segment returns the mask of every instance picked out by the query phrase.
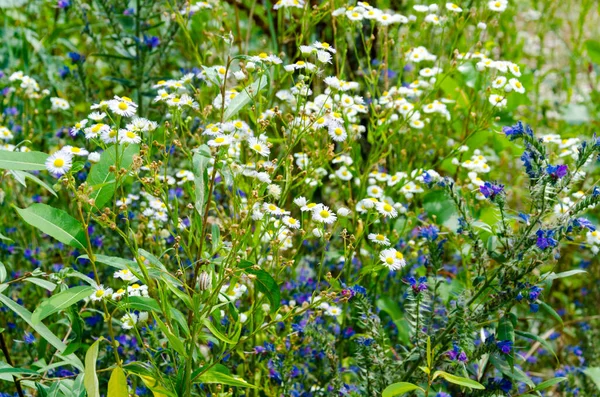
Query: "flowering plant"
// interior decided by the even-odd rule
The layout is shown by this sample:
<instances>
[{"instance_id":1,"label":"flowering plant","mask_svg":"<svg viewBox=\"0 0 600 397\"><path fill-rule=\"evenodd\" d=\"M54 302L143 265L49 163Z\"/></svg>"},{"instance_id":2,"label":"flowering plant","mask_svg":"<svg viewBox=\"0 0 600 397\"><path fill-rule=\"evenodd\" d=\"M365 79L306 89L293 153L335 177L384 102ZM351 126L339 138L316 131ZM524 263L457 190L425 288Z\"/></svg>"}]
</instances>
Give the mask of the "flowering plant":
<instances>
[{"instance_id":1,"label":"flowering plant","mask_svg":"<svg viewBox=\"0 0 600 397\"><path fill-rule=\"evenodd\" d=\"M56 3L0 1L7 45L2 48L0 158L0 396L107 397L272 396L600 396L600 351L593 342L598 336L598 216L600 141L591 129L597 118L599 47L594 1L553 1L387 2L210 0L197 2L136 0L128 2L63 0ZM565 48L556 49L555 27L578 27L563 37ZM549 45L564 55L556 58L545 49Z\"/></svg>"}]
</instances>

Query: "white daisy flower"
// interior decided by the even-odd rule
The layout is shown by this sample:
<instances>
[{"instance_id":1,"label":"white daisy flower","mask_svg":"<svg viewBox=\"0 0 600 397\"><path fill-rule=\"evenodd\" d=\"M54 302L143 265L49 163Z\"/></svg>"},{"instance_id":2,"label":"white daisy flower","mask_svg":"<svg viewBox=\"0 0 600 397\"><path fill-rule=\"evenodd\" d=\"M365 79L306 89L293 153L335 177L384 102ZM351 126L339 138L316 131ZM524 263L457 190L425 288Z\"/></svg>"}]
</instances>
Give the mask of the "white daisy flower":
<instances>
[{"instance_id":1,"label":"white daisy flower","mask_svg":"<svg viewBox=\"0 0 600 397\"><path fill-rule=\"evenodd\" d=\"M112 296L113 292L114 291L110 288L106 288L102 285L101 285L94 287L97 289L90 295L90 299L93 301L99 301L103 299L106 299Z\"/></svg>"},{"instance_id":2,"label":"white daisy flower","mask_svg":"<svg viewBox=\"0 0 600 397\"><path fill-rule=\"evenodd\" d=\"M406 264L402 253L392 248L382 250L379 257L384 266L388 267L389 269L394 271L399 270L405 266Z\"/></svg>"},{"instance_id":3,"label":"white daisy flower","mask_svg":"<svg viewBox=\"0 0 600 397\"><path fill-rule=\"evenodd\" d=\"M45 163L46 169L52 174L58 177L63 175L71 169L72 165L72 155L68 153L62 151L58 151L48 157Z\"/></svg>"},{"instance_id":4,"label":"white daisy flower","mask_svg":"<svg viewBox=\"0 0 600 397\"><path fill-rule=\"evenodd\" d=\"M368 235L368 239L374 243L379 245L388 246L390 245L390 241L387 237L382 234L379 234L371 233Z\"/></svg>"},{"instance_id":5,"label":"white daisy flower","mask_svg":"<svg viewBox=\"0 0 600 397\"><path fill-rule=\"evenodd\" d=\"M313 210L312 215L313 220L327 224L331 224L334 223L337 218L337 217L334 212L329 209L329 207L322 205L317 209Z\"/></svg>"}]
</instances>

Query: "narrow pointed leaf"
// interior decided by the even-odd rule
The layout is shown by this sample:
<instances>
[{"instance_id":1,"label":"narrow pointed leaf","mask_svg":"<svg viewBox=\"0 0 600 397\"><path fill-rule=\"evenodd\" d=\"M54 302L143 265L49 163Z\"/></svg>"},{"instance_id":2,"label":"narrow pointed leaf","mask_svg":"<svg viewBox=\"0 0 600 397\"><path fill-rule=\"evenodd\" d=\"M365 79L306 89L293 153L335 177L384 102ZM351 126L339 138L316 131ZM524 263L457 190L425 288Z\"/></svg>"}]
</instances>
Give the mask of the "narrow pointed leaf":
<instances>
[{"instance_id":1,"label":"narrow pointed leaf","mask_svg":"<svg viewBox=\"0 0 600 397\"><path fill-rule=\"evenodd\" d=\"M44 233L63 243L78 249L85 249L86 244L85 233L81 224L74 218L64 211L44 204L38 203L24 209L16 208L16 210L25 222L35 227Z\"/></svg>"}]
</instances>

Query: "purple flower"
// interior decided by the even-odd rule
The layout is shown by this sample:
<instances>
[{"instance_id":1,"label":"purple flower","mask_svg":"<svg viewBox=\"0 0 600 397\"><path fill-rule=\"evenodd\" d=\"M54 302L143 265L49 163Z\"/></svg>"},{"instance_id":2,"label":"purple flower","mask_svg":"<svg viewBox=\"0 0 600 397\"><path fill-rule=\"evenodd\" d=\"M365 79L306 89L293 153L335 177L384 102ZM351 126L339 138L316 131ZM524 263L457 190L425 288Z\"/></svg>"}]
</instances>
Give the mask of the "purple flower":
<instances>
[{"instance_id":1,"label":"purple flower","mask_svg":"<svg viewBox=\"0 0 600 397\"><path fill-rule=\"evenodd\" d=\"M484 184L480 186L480 192L485 196L483 197L489 198L492 200L498 195L502 193L504 189L504 185L499 184L497 185L493 184L489 182L485 182Z\"/></svg>"},{"instance_id":2,"label":"purple flower","mask_svg":"<svg viewBox=\"0 0 600 397\"><path fill-rule=\"evenodd\" d=\"M160 44L160 40L157 36L153 36L149 37L145 35L144 36L144 43L149 49L153 49L159 46Z\"/></svg>"},{"instance_id":3,"label":"purple flower","mask_svg":"<svg viewBox=\"0 0 600 397\"><path fill-rule=\"evenodd\" d=\"M500 351L505 354L509 354L510 353L512 348L513 342L509 340L505 340L503 341L499 341L497 342L497 346Z\"/></svg>"},{"instance_id":4,"label":"purple flower","mask_svg":"<svg viewBox=\"0 0 600 397\"><path fill-rule=\"evenodd\" d=\"M75 64L82 63L85 61L85 57L82 55L76 52L69 52L68 55L71 60L72 64Z\"/></svg>"},{"instance_id":5,"label":"purple flower","mask_svg":"<svg viewBox=\"0 0 600 397\"><path fill-rule=\"evenodd\" d=\"M63 9L68 7L72 4L70 4L70 0L58 0L57 4L58 8Z\"/></svg>"},{"instance_id":6,"label":"purple flower","mask_svg":"<svg viewBox=\"0 0 600 397\"><path fill-rule=\"evenodd\" d=\"M548 165L546 169L546 171L553 179L557 180L562 178L567 175L568 171L568 166L563 164L564 165Z\"/></svg>"},{"instance_id":7,"label":"purple flower","mask_svg":"<svg viewBox=\"0 0 600 397\"><path fill-rule=\"evenodd\" d=\"M558 243L553 237L555 232L552 230L544 230L540 229L536 232L537 238L536 244L539 249L544 250L550 247L556 247Z\"/></svg>"},{"instance_id":8,"label":"purple flower","mask_svg":"<svg viewBox=\"0 0 600 397\"><path fill-rule=\"evenodd\" d=\"M418 229L418 233L419 237L432 241L436 240L438 236L439 230L435 225L428 225L430 226L425 226Z\"/></svg>"}]
</instances>

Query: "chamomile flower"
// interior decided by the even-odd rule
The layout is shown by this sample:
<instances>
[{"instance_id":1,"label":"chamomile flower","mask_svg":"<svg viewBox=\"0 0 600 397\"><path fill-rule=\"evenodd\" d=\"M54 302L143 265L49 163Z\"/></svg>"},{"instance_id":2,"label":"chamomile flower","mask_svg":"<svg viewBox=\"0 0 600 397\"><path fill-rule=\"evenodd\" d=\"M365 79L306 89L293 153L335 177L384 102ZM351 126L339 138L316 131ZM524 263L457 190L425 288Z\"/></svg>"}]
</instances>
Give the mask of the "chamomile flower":
<instances>
[{"instance_id":1,"label":"chamomile flower","mask_svg":"<svg viewBox=\"0 0 600 397\"><path fill-rule=\"evenodd\" d=\"M506 85L507 81L506 77L502 76L497 76L492 82L492 87L497 89L502 88Z\"/></svg>"},{"instance_id":2,"label":"chamomile flower","mask_svg":"<svg viewBox=\"0 0 600 397\"><path fill-rule=\"evenodd\" d=\"M512 78L508 81L508 85L505 87L505 91L514 91L521 94L525 93L525 89L523 85L516 78Z\"/></svg>"},{"instance_id":3,"label":"chamomile flower","mask_svg":"<svg viewBox=\"0 0 600 397\"><path fill-rule=\"evenodd\" d=\"M128 269L123 269L114 273L114 278L118 278L124 281L129 282L134 282L138 281L138 278Z\"/></svg>"},{"instance_id":4,"label":"chamomile flower","mask_svg":"<svg viewBox=\"0 0 600 397\"><path fill-rule=\"evenodd\" d=\"M268 157L270 153L270 149L269 148L265 142L259 139L252 137L248 139L248 144L250 148L251 149L255 152L264 157Z\"/></svg>"},{"instance_id":5,"label":"chamomile flower","mask_svg":"<svg viewBox=\"0 0 600 397\"><path fill-rule=\"evenodd\" d=\"M88 117L89 119L96 122L102 121L106 116L106 113L102 112L93 112L88 115Z\"/></svg>"},{"instance_id":6,"label":"chamomile flower","mask_svg":"<svg viewBox=\"0 0 600 397\"><path fill-rule=\"evenodd\" d=\"M488 2L488 8L493 11L502 12L506 9L508 5L508 1L506 0L492 0Z\"/></svg>"},{"instance_id":7,"label":"chamomile flower","mask_svg":"<svg viewBox=\"0 0 600 397\"><path fill-rule=\"evenodd\" d=\"M118 139L120 143L125 143L136 144L141 142L141 138L139 135L132 131L121 129L118 134Z\"/></svg>"},{"instance_id":8,"label":"chamomile flower","mask_svg":"<svg viewBox=\"0 0 600 397\"><path fill-rule=\"evenodd\" d=\"M0 128L0 139L2 139L7 141L13 139L14 136L13 135L11 131L7 128L3 126L1 127Z\"/></svg>"},{"instance_id":9,"label":"chamomile flower","mask_svg":"<svg viewBox=\"0 0 600 397\"><path fill-rule=\"evenodd\" d=\"M137 105L131 99L127 97L122 97L116 96L113 100L108 101L109 109L114 113L121 116L126 117L130 117L136 114L137 110Z\"/></svg>"},{"instance_id":10,"label":"chamomile flower","mask_svg":"<svg viewBox=\"0 0 600 397\"><path fill-rule=\"evenodd\" d=\"M126 330L135 328L136 323L137 324L138 320L138 316L134 313L126 313L121 319L122 324L122 328Z\"/></svg>"},{"instance_id":11,"label":"chamomile flower","mask_svg":"<svg viewBox=\"0 0 600 397\"><path fill-rule=\"evenodd\" d=\"M274 204L270 203L264 203L263 206L263 210L272 215L289 215L290 213Z\"/></svg>"},{"instance_id":12,"label":"chamomile flower","mask_svg":"<svg viewBox=\"0 0 600 397\"><path fill-rule=\"evenodd\" d=\"M71 155L72 156L79 156L83 157L88 156L89 152L86 149L72 146L65 146L60 150L67 153Z\"/></svg>"},{"instance_id":13,"label":"chamomile flower","mask_svg":"<svg viewBox=\"0 0 600 397\"><path fill-rule=\"evenodd\" d=\"M455 12L461 12L463 11L462 8L461 8L455 4L450 2L447 2L445 6L448 11Z\"/></svg>"},{"instance_id":14,"label":"chamomile flower","mask_svg":"<svg viewBox=\"0 0 600 397\"><path fill-rule=\"evenodd\" d=\"M507 105L507 101L506 97L495 94L491 94L489 98L489 102L493 106L497 108L502 108L506 106Z\"/></svg>"},{"instance_id":15,"label":"chamomile flower","mask_svg":"<svg viewBox=\"0 0 600 397\"><path fill-rule=\"evenodd\" d=\"M398 216L398 212L397 211L392 204L385 202L378 202L375 207L376 209L382 216L394 218Z\"/></svg>"},{"instance_id":16,"label":"chamomile flower","mask_svg":"<svg viewBox=\"0 0 600 397\"><path fill-rule=\"evenodd\" d=\"M129 286L128 285L127 290L129 296L140 296L147 297L148 295L148 287L145 285L133 284Z\"/></svg>"},{"instance_id":17,"label":"chamomile flower","mask_svg":"<svg viewBox=\"0 0 600 397\"><path fill-rule=\"evenodd\" d=\"M58 177L63 175L71 169L72 165L72 155L68 153L62 151L58 151L48 157L45 163L46 169L52 174Z\"/></svg>"},{"instance_id":18,"label":"chamomile flower","mask_svg":"<svg viewBox=\"0 0 600 397\"><path fill-rule=\"evenodd\" d=\"M340 124L334 123L329 123L329 125L328 129L329 135L334 141L338 142L342 142L346 140L348 136L346 130Z\"/></svg>"},{"instance_id":19,"label":"chamomile flower","mask_svg":"<svg viewBox=\"0 0 600 397\"><path fill-rule=\"evenodd\" d=\"M396 271L402 269L406 264L402 253L393 248L389 248L384 250L380 252L380 256L379 257L384 266L385 266L391 270Z\"/></svg>"},{"instance_id":20,"label":"chamomile flower","mask_svg":"<svg viewBox=\"0 0 600 397\"><path fill-rule=\"evenodd\" d=\"M381 234L370 233L367 238L374 243L379 245L388 246L390 245L390 241L385 235Z\"/></svg>"},{"instance_id":21,"label":"chamomile flower","mask_svg":"<svg viewBox=\"0 0 600 397\"><path fill-rule=\"evenodd\" d=\"M212 147L216 147L225 146L231 144L232 140L231 136L225 135L221 135L217 136L213 139L208 141L208 145Z\"/></svg>"},{"instance_id":22,"label":"chamomile flower","mask_svg":"<svg viewBox=\"0 0 600 397\"><path fill-rule=\"evenodd\" d=\"M106 288L102 285L95 286L96 290L90 295L90 299L93 301L98 301L112 297L113 291L111 288Z\"/></svg>"},{"instance_id":23,"label":"chamomile flower","mask_svg":"<svg viewBox=\"0 0 600 397\"><path fill-rule=\"evenodd\" d=\"M84 127L84 132L86 139L93 139L109 131L110 131L110 126L107 125L102 123L97 123L85 128Z\"/></svg>"},{"instance_id":24,"label":"chamomile flower","mask_svg":"<svg viewBox=\"0 0 600 397\"><path fill-rule=\"evenodd\" d=\"M283 224L284 224L291 229L299 229L300 227L300 221L294 218L289 216L285 216L282 220Z\"/></svg>"},{"instance_id":25,"label":"chamomile flower","mask_svg":"<svg viewBox=\"0 0 600 397\"><path fill-rule=\"evenodd\" d=\"M74 125L70 130L70 134L73 136L77 135L79 132L83 130L88 122L88 120L86 119L84 119ZM0 135L1 137L1 133Z\"/></svg>"},{"instance_id":26,"label":"chamomile flower","mask_svg":"<svg viewBox=\"0 0 600 397\"><path fill-rule=\"evenodd\" d=\"M56 97L52 97L51 99L50 97L51 102L52 110L66 110L70 108L69 102L61 98Z\"/></svg>"},{"instance_id":27,"label":"chamomile flower","mask_svg":"<svg viewBox=\"0 0 600 397\"><path fill-rule=\"evenodd\" d=\"M330 224L334 223L337 218L334 212L329 209L329 207L323 205L313 210L312 215L312 219L316 221L321 223Z\"/></svg>"}]
</instances>

